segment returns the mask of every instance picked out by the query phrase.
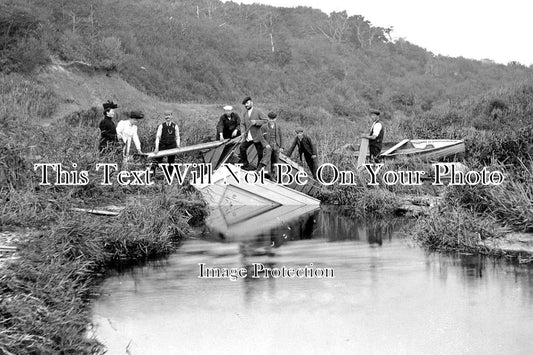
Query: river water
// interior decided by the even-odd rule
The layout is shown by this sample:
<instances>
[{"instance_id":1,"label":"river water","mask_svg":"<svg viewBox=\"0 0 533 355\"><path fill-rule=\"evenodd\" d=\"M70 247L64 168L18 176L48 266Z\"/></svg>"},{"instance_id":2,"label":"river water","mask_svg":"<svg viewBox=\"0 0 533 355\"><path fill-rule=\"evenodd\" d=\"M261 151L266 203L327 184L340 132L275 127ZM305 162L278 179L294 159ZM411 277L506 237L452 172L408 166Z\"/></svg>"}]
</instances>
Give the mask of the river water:
<instances>
[{"instance_id":1,"label":"river water","mask_svg":"<svg viewBox=\"0 0 533 355\"><path fill-rule=\"evenodd\" d=\"M163 260L148 263L108 277L101 287L102 296L93 304L94 334L107 348L109 354L279 354L369 353L412 354L427 353L450 354L533 354L533 268L527 266L470 255L446 255L428 252L416 246L399 229L406 224L400 221L366 221L347 217L332 209L309 210L281 209L261 210L246 208L240 211L217 211L208 222L210 228L205 237L184 242L178 252ZM236 276L233 281L224 271L242 270L248 277ZM254 267L270 268L271 272L254 274ZM212 272L201 274L200 265ZM212 277L215 269L219 271L218 278Z\"/></svg>"}]
</instances>

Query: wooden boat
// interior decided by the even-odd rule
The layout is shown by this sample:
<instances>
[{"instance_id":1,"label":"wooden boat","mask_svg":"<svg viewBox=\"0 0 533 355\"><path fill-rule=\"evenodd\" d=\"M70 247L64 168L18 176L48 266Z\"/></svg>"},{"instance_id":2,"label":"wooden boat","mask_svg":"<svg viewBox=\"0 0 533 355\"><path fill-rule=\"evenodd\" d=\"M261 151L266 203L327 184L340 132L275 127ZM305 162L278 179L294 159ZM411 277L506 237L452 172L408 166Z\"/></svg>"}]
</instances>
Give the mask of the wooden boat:
<instances>
[{"instance_id":1,"label":"wooden boat","mask_svg":"<svg viewBox=\"0 0 533 355\"><path fill-rule=\"evenodd\" d=\"M160 151L157 153L137 154L150 159L167 156L202 151L204 158L204 162L212 165L213 174L210 179L205 178L199 183L193 184L205 197L209 205L215 206L224 205L265 205L269 206L292 205L319 205L320 201L313 197L319 194L322 185L310 177L305 185L298 185L295 181L289 185L275 183L267 179L255 182L254 178L255 172L247 172L234 165L238 160L237 152L242 139L241 136L231 140L214 141L195 145ZM293 176L304 168L283 155L279 158L289 169L286 173ZM252 145L248 151L248 158L250 163L257 164L257 151Z\"/></svg>"},{"instance_id":2,"label":"wooden boat","mask_svg":"<svg viewBox=\"0 0 533 355\"><path fill-rule=\"evenodd\" d=\"M399 142L383 142L381 157L385 159L392 159L404 157L411 158L417 158L423 160L434 161L449 157L457 156L465 152L465 145L463 140L459 140L433 139L429 140L421 139L414 139L412 140L406 139ZM339 152L344 155L348 155L359 156L360 145L355 145L349 144L342 147Z\"/></svg>"},{"instance_id":3,"label":"wooden boat","mask_svg":"<svg viewBox=\"0 0 533 355\"><path fill-rule=\"evenodd\" d=\"M283 185L275 183L267 179L259 180L255 172L251 171L245 171L233 164L228 163L214 171L211 177L211 181L201 184L193 184L193 186L201 192L209 206L235 205L258 206L268 206L273 207L283 205L319 205L320 201L304 193Z\"/></svg>"},{"instance_id":4,"label":"wooden boat","mask_svg":"<svg viewBox=\"0 0 533 355\"><path fill-rule=\"evenodd\" d=\"M211 163L214 170L218 169L223 163L237 163L239 159L238 157L239 145L241 141L241 137L238 137L231 140L227 140L222 144L204 153L204 159L205 163ZM295 182L286 186L288 188L316 198L319 196L323 187L318 181L309 176L306 184L299 185ZM301 171L305 169L288 157L281 153L280 156L280 163L284 164L290 169L286 172L294 177L299 171ZM253 145L248 150L248 161L253 165L257 165L257 152Z\"/></svg>"}]
</instances>

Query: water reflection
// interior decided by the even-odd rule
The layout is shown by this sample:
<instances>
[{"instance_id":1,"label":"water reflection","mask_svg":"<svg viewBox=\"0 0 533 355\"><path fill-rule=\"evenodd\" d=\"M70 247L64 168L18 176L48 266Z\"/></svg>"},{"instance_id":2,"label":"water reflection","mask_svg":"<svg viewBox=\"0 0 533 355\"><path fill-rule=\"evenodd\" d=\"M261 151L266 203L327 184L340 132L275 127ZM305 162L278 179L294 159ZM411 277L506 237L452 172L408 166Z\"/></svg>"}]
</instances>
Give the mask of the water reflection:
<instances>
[{"instance_id":1,"label":"water reflection","mask_svg":"<svg viewBox=\"0 0 533 355\"><path fill-rule=\"evenodd\" d=\"M109 277L103 285L104 296L95 303L94 314L98 337L108 346L110 354L124 353L126 348L133 354L190 353L506 353L528 353L533 345L533 273L530 267L469 255L447 255L425 252L397 234L402 221L382 221L356 220L336 209L296 211L290 208L257 210L251 208L240 211L228 210L212 213L204 240L192 240L185 242L179 252L166 259ZM246 277L232 281L226 278L198 278L199 263L214 267L243 268L251 275L255 264L260 263L269 268L314 266L334 268L335 278L304 278Z\"/></svg>"}]
</instances>

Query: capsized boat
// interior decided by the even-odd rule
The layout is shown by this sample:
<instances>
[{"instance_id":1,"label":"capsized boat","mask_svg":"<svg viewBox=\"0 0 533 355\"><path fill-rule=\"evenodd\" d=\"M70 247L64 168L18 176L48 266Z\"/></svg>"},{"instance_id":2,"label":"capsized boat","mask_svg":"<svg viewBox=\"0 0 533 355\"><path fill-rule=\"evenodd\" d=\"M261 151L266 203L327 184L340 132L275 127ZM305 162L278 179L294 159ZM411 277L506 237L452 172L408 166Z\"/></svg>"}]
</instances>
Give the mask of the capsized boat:
<instances>
[{"instance_id":1,"label":"capsized boat","mask_svg":"<svg viewBox=\"0 0 533 355\"><path fill-rule=\"evenodd\" d=\"M239 144L241 143L241 137L238 137L231 140L227 140L222 144L215 147L209 150L203 154L205 163L212 163L213 170L217 171L222 164L235 163L238 161ZM297 184L295 180L290 184L283 187L300 192L304 194L315 198L319 197L323 187L321 184L310 176L308 176L306 183L301 185ZM305 169L302 166L292 160L288 157L281 153L280 156L280 163L285 165L287 169L286 173L294 177L299 172ZM257 165L257 151L253 145L248 148L248 161L253 165Z\"/></svg>"},{"instance_id":2,"label":"capsized boat","mask_svg":"<svg viewBox=\"0 0 533 355\"><path fill-rule=\"evenodd\" d=\"M283 205L313 205L318 206L321 201L304 193L281 184L278 184L267 179L261 179L259 175L252 171L246 171L233 164L227 163L215 170L211 177L211 181L201 184L193 184L194 187L201 192L207 203L211 206L237 205L254 206L271 206L273 207Z\"/></svg>"},{"instance_id":3,"label":"capsized boat","mask_svg":"<svg viewBox=\"0 0 533 355\"><path fill-rule=\"evenodd\" d=\"M210 206L230 205L264 205L269 206L292 205L311 205L316 206L320 204L319 200L315 198L320 192L322 185L309 176L304 184L299 185L294 179L292 183L286 185L273 182L267 179L262 179L258 181L254 180L255 173L246 171L233 164L238 161L237 152L243 137L238 137L234 139L210 142L189 146L137 155L150 159L172 155L196 152L202 152L204 157L204 163L211 163L213 173L210 179L203 179L198 183L192 185L201 192ZM303 169L300 165L285 156L280 156L281 163L286 164L286 174L293 176ZM250 163L257 164L257 151L252 145L248 150L248 159Z\"/></svg>"}]
</instances>

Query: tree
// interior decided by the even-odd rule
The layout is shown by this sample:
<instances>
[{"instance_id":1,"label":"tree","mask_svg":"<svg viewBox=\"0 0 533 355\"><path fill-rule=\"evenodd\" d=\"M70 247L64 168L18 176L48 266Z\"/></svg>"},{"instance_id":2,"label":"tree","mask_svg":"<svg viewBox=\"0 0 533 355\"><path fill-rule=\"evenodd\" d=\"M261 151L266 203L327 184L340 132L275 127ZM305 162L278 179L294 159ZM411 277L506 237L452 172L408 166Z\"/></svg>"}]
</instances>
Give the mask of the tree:
<instances>
[{"instance_id":1,"label":"tree","mask_svg":"<svg viewBox=\"0 0 533 355\"><path fill-rule=\"evenodd\" d=\"M317 31L323 35L332 42L337 43L341 43L344 41L346 33L349 27L348 20L348 16L345 10L342 12L332 12L324 24L320 24L315 27Z\"/></svg>"}]
</instances>

